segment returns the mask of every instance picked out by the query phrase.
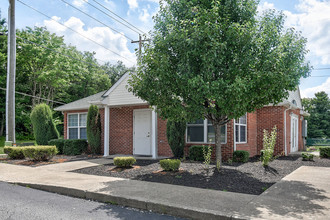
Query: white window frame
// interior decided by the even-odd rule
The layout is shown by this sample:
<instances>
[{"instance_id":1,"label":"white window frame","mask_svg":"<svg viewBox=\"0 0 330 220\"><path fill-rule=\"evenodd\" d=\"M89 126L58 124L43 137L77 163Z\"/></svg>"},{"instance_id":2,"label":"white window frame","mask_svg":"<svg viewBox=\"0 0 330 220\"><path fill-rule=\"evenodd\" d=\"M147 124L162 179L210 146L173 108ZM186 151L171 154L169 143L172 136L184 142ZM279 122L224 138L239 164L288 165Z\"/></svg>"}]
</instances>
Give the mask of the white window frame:
<instances>
[{"instance_id":1,"label":"white window frame","mask_svg":"<svg viewBox=\"0 0 330 220\"><path fill-rule=\"evenodd\" d=\"M246 144L247 142L247 134L248 130L247 127L248 121L247 112L245 115L246 119L246 123L244 124L240 123L240 120L239 123L236 123L236 118L234 121L234 128L235 138L235 142L238 144ZM245 134L245 142L241 142L240 139L241 139L241 135L240 130L241 130L241 126L245 126L246 131ZM239 141L236 141L236 125L238 125L238 129Z\"/></svg>"},{"instance_id":2,"label":"white window frame","mask_svg":"<svg viewBox=\"0 0 330 220\"><path fill-rule=\"evenodd\" d=\"M86 126L80 126L80 115L82 115L86 114L86 118L88 113L89 112L82 112L78 113L68 113L67 116L67 139L71 139L68 137L70 137L69 132L69 128L77 128L78 132L78 138L76 139L81 139L80 136L80 128L86 128L87 130L87 120L86 122ZM78 126L69 126L69 115L78 115ZM74 140L73 138L72 140Z\"/></svg>"},{"instance_id":3,"label":"white window frame","mask_svg":"<svg viewBox=\"0 0 330 220\"><path fill-rule=\"evenodd\" d=\"M186 135L186 140L185 140L187 144L215 144L215 142L208 142L207 138L208 130L208 123L207 119L204 119L203 122L203 130L204 134L203 139L204 139L203 142L197 142L189 141L188 143L188 126L190 127L194 127L201 126L201 124L188 124L187 122ZM227 123L225 126L225 142L221 142L221 144L227 144Z\"/></svg>"}]
</instances>

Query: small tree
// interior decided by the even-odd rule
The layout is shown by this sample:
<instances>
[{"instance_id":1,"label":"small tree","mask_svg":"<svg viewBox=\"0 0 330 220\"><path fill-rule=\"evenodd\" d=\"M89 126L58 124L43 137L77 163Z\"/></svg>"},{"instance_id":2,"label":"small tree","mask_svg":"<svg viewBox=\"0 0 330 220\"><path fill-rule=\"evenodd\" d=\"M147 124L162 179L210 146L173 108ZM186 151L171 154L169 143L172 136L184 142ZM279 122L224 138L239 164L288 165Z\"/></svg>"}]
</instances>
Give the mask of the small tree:
<instances>
[{"instance_id":1,"label":"small tree","mask_svg":"<svg viewBox=\"0 0 330 220\"><path fill-rule=\"evenodd\" d=\"M37 144L40 145L47 145L49 140L53 139L56 139L60 136L53 121L52 112L49 106L45 104L39 104L34 107L31 113L30 118L32 123L34 136Z\"/></svg>"},{"instance_id":2,"label":"small tree","mask_svg":"<svg viewBox=\"0 0 330 220\"><path fill-rule=\"evenodd\" d=\"M269 163L272 159L273 158L274 150L276 142L277 134L277 130L276 126L274 126L270 134L269 134L267 130L264 130L263 143L263 150L261 150L262 154L261 160L264 167L267 167Z\"/></svg>"},{"instance_id":3,"label":"small tree","mask_svg":"<svg viewBox=\"0 0 330 220\"><path fill-rule=\"evenodd\" d=\"M87 118L87 135L88 143L91 148L93 154L99 154L101 149L101 121L98 107L95 105L91 105L89 108Z\"/></svg>"},{"instance_id":4,"label":"small tree","mask_svg":"<svg viewBox=\"0 0 330 220\"><path fill-rule=\"evenodd\" d=\"M144 100L145 100L159 112L161 117L172 120L176 120L182 118L187 121L192 121L203 118L209 120L214 127L215 133L216 158L219 165L221 161L221 127L231 120L239 117L271 103L276 104L288 96L288 92L296 89L300 79L309 75L310 67L305 60L306 48L306 39L293 29L284 29L284 14L271 10L259 17L257 12L258 0L224 0L202 1L180 0L181 1L165 0L160 3L160 11L154 18L155 23L154 30L151 34L152 42L144 44L144 51L139 58L137 75L132 75L130 82L132 92Z\"/></svg>"},{"instance_id":5,"label":"small tree","mask_svg":"<svg viewBox=\"0 0 330 220\"><path fill-rule=\"evenodd\" d=\"M184 148L185 142L184 138L186 127L186 122L177 122L169 120L167 122L167 132L166 130L167 138L168 142L171 148L172 152L175 157L179 158L183 157L184 153Z\"/></svg>"}]
</instances>

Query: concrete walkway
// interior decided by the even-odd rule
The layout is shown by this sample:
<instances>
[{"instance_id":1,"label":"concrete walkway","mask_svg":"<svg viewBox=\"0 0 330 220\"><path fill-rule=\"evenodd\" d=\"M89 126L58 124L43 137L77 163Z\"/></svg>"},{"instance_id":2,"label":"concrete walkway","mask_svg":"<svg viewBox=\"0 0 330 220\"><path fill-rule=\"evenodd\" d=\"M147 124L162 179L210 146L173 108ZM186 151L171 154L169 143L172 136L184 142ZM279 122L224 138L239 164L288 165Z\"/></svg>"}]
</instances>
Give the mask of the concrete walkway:
<instances>
[{"instance_id":1,"label":"concrete walkway","mask_svg":"<svg viewBox=\"0 0 330 220\"><path fill-rule=\"evenodd\" d=\"M245 194L226 192L165 184L140 181L119 178L98 176L67 172L78 169L109 163L110 159L95 159L97 160L79 161L36 167L27 167L0 163L0 181L25 185L35 188L67 195L138 208L183 217L195 219L288 219L326 219L330 214L330 168L318 167L301 167L270 188L264 193L259 196Z\"/></svg>"}]
</instances>

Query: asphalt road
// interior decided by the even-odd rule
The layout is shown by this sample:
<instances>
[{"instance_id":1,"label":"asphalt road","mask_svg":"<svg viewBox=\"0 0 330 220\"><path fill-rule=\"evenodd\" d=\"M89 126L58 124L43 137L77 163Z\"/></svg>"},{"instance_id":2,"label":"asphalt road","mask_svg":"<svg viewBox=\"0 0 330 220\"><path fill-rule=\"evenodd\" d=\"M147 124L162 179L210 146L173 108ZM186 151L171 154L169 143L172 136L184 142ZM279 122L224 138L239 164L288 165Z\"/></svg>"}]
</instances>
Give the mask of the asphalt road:
<instances>
[{"instance_id":1,"label":"asphalt road","mask_svg":"<svg viewBox=\"0 0 330 220\"><path fill-rule=\"evenodd\" d=\"M25 187L0 182L0 220L20 220L31 219L36 220L40 219L44 220L63 219L78 220L87 219L111 219L115 220L132 219L139 219L143 220L154 219L165 220L180 219L170 216L162 215L130 208L101 203L82 199L65 196L53 193L46 192Z\"/></svg>"}]
</instances>

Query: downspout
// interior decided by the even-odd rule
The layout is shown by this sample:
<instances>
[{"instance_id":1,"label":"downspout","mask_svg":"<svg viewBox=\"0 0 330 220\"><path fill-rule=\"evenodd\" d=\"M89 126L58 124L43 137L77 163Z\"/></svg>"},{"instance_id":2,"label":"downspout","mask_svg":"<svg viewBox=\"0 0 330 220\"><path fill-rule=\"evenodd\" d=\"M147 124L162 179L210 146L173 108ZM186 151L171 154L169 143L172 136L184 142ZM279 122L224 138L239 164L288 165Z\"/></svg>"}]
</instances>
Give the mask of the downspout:
<instances>
[{"instance_id":1,"label":"downspout","mask_svg":"<svg viewBox=\"0 0 330 220\"><path fill-rule=\"evenodd\" d=\"M284 142L285 150L285 156L287 156L287 146L286 135L287 137L286 133L287 135L286 126L287 128L286 123L286 113L287 111L292 109L292 108L291 104L290 107L285 110L284 113L284 138L285 144Z\"/></svg>"},{"instance_id":2,"label":"downspout","mask_svg":"<svg viewBox=\"0 0 330 220\"><path fill-rule=\"evenodd\" d=\"M235 131L236 128L235 123L235 119L233 119L233 130L234 136L233 134L234 140L234 151L236 151L236 129Z\"/></svg>"}]
</instances>

